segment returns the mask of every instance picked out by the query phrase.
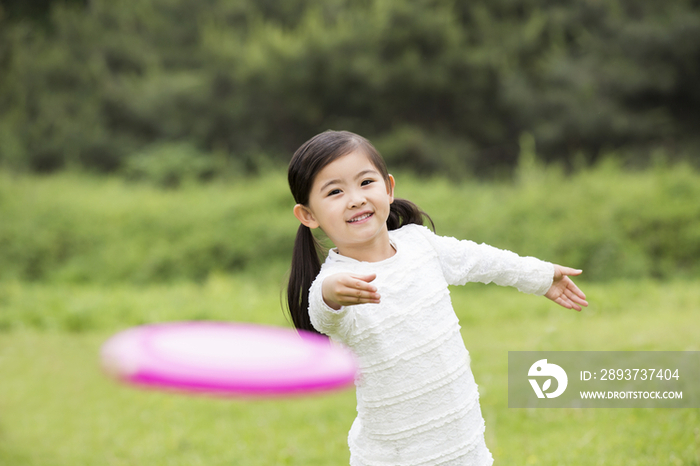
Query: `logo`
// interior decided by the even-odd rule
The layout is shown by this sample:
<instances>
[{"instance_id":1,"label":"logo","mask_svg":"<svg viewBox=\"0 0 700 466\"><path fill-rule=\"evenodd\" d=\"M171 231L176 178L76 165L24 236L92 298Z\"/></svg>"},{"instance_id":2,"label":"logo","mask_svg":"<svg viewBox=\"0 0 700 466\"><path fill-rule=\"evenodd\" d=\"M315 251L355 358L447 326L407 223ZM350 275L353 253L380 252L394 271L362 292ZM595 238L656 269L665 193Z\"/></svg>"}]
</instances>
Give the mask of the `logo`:
<instances>
[{"instance_id":1,"label":"logo","mask_svg":"<svg viewBox=\"0 0 700 466\"><path fill-rule=\"evenodd\" d=\"M528 379L538 398L555 398L561 395L566 389L568 382L568 378L566 372L559 366L555 364L547 363L547 359L542 359L535 362L530 368L528 372L528 376L545 377L550 377L545 380L541 388L536 379ZM557 385L556 390L550 393L545 393L551 387L552 377L557 380Z\"/></svg>"}]
</instances>

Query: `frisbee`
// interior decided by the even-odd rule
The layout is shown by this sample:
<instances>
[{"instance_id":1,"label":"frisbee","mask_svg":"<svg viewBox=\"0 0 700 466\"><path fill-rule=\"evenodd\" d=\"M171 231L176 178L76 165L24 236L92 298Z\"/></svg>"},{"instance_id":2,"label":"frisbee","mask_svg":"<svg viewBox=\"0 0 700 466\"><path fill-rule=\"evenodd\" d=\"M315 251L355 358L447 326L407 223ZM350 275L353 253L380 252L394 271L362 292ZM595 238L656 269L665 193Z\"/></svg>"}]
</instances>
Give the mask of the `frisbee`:
<instances>
[{"instance_id":1,"label":"frisbee","mask_svg":"<svg viewBox=\"0 0 700 466\"><path fill-rule=\"evenodd\" d=\"M141 387L234 397L258 397L294 395L339 389L353 384L357 370L356 360L350 351L331 342L325 337L314 333L264 325L217 322L174 322L135 327L116 334L104 343L101 349L101 361L106 372L122 382Z\"/></svg>"}]
</instances>

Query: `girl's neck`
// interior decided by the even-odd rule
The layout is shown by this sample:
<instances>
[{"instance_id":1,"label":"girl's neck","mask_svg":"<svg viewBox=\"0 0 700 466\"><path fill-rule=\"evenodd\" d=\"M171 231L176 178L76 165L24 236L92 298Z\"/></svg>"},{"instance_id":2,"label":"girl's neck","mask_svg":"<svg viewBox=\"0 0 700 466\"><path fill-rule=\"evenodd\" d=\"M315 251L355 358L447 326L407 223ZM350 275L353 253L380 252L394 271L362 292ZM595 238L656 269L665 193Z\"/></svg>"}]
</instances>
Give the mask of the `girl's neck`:
<instances>
[{"instance_id":1,"label":"girl's neck","mask_svg":"<svg viewBox=\"0 0 700 466\"><path fill-rule=\"evenodd\" d=\"M379 262L387 259L395 255L396 251L391 243L387 233L376 239L369 244L355 245L347 245L336 247L338 254L363 262Z\"/></svg>"}]
</instances>

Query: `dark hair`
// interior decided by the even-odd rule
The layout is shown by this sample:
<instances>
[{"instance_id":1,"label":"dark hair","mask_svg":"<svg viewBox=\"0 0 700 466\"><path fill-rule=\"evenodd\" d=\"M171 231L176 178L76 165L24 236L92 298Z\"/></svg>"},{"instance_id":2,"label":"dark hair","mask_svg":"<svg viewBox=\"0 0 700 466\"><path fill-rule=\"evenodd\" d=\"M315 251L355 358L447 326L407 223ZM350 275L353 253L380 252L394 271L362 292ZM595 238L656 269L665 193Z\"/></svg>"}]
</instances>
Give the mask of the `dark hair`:
<instances>
[{"instance_id":1,"label":"dark hair","mask_svg":"<svg viewBox=\"0 0 700 466\"><path fill-rule=\"evenodd\" d=\"M316 175L326 166L337 159L358 149L367 155L386 181L389 182L389 175L385 162L379 153L368 140L356 134L346 131L334 131L330 130L319 134L307 141L294 154L288 167L288 181L293 196L297 204L308 205L310 192ZM321 247L309 228L300 224L296 237L287 292L288 309L294 325L298 329L316 332L311 324L308 312L309 300L309 288L320 271L321 267L320 253ZM423 225L423 217L427 218L434 230L434 225L429 216L410 201L395 198L390 207L390 213L386 222L389 230L395 230L406 224L414 224Z\"/></svg>"}]
</instances>

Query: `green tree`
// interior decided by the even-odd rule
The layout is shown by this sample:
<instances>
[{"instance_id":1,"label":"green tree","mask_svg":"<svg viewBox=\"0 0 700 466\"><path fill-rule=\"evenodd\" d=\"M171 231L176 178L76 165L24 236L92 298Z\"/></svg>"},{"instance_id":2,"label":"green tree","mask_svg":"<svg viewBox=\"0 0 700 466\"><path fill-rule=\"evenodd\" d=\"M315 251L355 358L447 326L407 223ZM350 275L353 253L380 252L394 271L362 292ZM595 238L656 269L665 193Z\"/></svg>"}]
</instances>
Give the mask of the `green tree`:
<instances>
[{"instance_id":1,"label":"green tree","mask_svg":"<svg viewBox=\"0 0 700 466\"><path fill-rule=\"evenodd\" d=\"M83 7L63 2L51 4L50 27L0 17L0 164L45 171L73 165L106 171L122 168L131 153L159 153L158 146L181 142L201 153L225 154L240 170L255 171L266 158L286 162L292 151L312 135L329 128L354 130L374 140L392 166L462 176L516 166L520 134L531 133L544 160L570 162L581 153L589 162L610 151L643 160L657 151L698 161L700 95L695 84L700 77L700 9L697 0L633 1L476 0L470 3L447 0L341 0L276 2L245 0L93 0Z\"/></svg>"}]
</instances>

